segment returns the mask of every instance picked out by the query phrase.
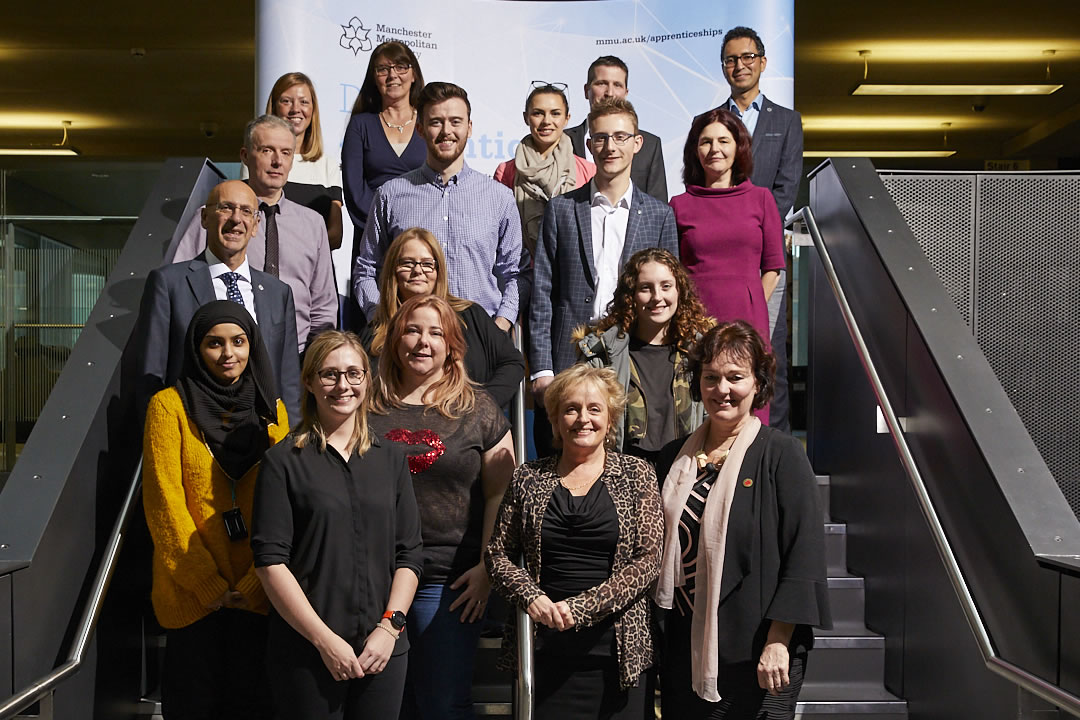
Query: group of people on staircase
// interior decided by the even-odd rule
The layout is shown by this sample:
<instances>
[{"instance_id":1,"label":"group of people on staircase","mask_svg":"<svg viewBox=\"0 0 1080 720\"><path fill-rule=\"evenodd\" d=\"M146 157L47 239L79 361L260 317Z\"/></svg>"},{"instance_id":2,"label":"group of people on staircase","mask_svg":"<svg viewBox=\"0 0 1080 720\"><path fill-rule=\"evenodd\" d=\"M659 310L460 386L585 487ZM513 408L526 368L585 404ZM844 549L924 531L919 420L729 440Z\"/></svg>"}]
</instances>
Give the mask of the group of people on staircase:
<instances>
[{"instance_id":1,"label":"group of people on staircase","mask_svg":"<svg viewBox=\"0 0 1080 720\"><path fill-rule=\"evenodd\" d=\"M684 146L684 193L668 202L660 141L641 129L627 94L628 68L615 56L598 57L587 73L588 120L571 129L564 83L533 82L522 114L530 132L490 179L470 169L462 157L471 131L469 96L450 82L425 83L413 51L393 40L375 48L342 144L340 171L325 150L313 83L302 73L288 73L275 84L264 115L248 124L241 153L248 179L217 184L178 241L175 260L148 276L135 335L135 396L144 427L144 508L154 545L152 604L167 637L161 692L165 718L471 718L473 665L492 589L535 621L536 718L651 718L657 686L666 716L678 718L792 718L816 627L828 627L822 512L802 445L785 431L786 407L775 407L786 324L768 306L782 290L785 253L780 215L794 203L802 152L798 114L768 102L756 86L766 63L762 41L750 28L734 28L723 40L723 68L733 92L727 103L694 118ZM534 397L536 460L516 457L505 408L527 377ZM355 226L351 296L339 311L329 251L342 243L342 206ZM514 617L506 624L502 667L515 667ZM508 333L516 322L528 352L523 358Z\"/></svg>"}]
</instances>

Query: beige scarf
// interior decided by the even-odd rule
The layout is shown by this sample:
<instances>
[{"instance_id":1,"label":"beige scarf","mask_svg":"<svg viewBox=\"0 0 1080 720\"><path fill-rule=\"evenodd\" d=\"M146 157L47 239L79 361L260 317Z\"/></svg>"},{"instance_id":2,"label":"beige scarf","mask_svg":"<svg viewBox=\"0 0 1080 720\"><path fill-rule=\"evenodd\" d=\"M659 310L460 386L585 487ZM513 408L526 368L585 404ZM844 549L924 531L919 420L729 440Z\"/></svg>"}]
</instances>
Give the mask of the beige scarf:
<instances>
[{"instance_id":1,"label":"beige scarf","mask_svg":"<svg viewBox=\"0 0 1080 720\"><path fill-rule=\"evenodd\" d=\"M562 136L558 145L545 156L536 150L532 135L526 135L515 151L515 169L514 196L521 217L523 238L531 255L535 256L540 224L547 202L552 198L574 188L576 184L576 164L574 158L572 141L566 135Z\"/></svg>"},{"instance_id":2,"label":"beige scarf","mask_svg":"<svg viewBox=\"0 0 1080 720\"><path fill-rule=\"evenodd\" d=\"M717 620L730 508L746 451L757 436L761 426L760 420L752 415L736 438L714 484L709 492L700 526L691 638L692 688L705 701L718 702L721 698L717 691L718 661L718 637ZM653 597L661 608L673 608L674 589L685 584L681 544L679 540L679 523L689 495L697 479L698 467L695 455L701 450L708 435L711 420L707 419L687 440L675 460L664 482L662 498L665 522L665 535L659 576Z\"/></svg>"}]
</instances>

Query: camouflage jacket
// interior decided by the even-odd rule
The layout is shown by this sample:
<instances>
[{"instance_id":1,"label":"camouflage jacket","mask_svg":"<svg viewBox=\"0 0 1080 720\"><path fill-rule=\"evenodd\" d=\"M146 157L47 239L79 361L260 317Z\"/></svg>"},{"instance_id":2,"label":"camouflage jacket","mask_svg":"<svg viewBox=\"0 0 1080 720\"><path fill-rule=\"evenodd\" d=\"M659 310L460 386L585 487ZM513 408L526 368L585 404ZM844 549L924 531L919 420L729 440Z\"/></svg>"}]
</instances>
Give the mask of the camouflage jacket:
<instances>
[{"instance_id":1,"label":"camouflage jacket","mask_svg":"<svg viewBox=\"0 0 1080 720\"><path fill-rule=\"evenodd\" d=\"M617 377L627 394L626 416L623 423L618 427L616 449L623 453L629 440L639 440L646 436L648 416L646 400L642 392L636 368L630 358L629 347L630 335L621 333L616 325L602 332L579 330L573 335L581 361L594 367L610 367L615 370ZM676 437L683 437L689 434L701 424L704 414L702 403L693 401L690 392L691 375L688 358L685 353L676 350L674 357L675 369L672 390L676 413Z\"/></svg>"}]
</instances>

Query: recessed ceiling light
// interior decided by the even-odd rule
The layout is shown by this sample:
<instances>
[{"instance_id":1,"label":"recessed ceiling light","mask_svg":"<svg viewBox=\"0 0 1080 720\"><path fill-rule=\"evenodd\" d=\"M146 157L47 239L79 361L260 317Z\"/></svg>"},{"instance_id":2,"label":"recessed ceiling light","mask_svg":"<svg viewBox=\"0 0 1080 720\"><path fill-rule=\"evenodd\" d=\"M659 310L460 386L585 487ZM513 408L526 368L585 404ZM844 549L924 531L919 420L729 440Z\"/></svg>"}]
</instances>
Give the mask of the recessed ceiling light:
<instances>
[{"instance_id":1,"label":"recessed ceiling light","mask_svg":"<svg viewBox=\"0 0 1080 720\"><path fill-rule=\"evenodd\" d=\"M965 96L1016 95L1020 96L1049 95L1064 87L1060 84L886 84L860 83L850 94L855 95L894 96Z\"/></svg>"},{"instance_id":2,"label":"recessed ceiling light","mask_svg":"<svg viewBox=\"0 0 1080 720\"><path fill-rule=\"evenodd\" d=\"M803 117L803 126L804 132L842 131L850 133L863 132L939 130L948 122L952 130L963 130L989 126L993 124L992 120L982 117L967 116L962 117L943 115L812 115Z\"/></svg>"},{"instance_id":3,"label":"recessed ceiling light","mask_svg":"<svg viewBox=\"0 0 1080 720\"><path fill-rule=\"evenodd\" d=\"M0 156L76 156L80 154L77 149L69 146L63 147L54 147L0 148Z\"/></svg>"},{"instance_id":4,"label":"recessed ceiling light","mask_svg":"<svg viewBox=\"0 0 1080 720\"><path fill-rule=\"evenodd\" d=\"M950 157L956 154L956 150L805 150L803 156L807 158L852 157L901 158L940 157Z\"/></svg>"}]
</instances>

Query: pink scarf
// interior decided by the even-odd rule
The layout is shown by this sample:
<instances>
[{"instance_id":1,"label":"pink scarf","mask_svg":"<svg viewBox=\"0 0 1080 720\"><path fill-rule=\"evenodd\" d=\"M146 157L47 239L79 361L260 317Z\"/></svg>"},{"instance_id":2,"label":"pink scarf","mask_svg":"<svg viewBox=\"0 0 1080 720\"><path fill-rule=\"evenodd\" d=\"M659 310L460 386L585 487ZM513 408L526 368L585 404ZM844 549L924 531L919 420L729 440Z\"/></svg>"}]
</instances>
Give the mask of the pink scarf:
<instances>
[{"instance_id":1,"label":"pink scarf","mask_svg":"<svg viewBox=\"0 0 1080 720\"><path fill-rule=\"evenodd\" d=\"M705 701L718 702L721 698L717 691L718 659L717 620L730 507L746 451L757 436L761 426L760 419L752 415L736 438L709 493L700 526L691 639L692 688ZM679 523L689 495L697 479L698 467L695 455L702 449L709 432L710 420L706 420L687 440L673 463L664 483L662 498L665 523L665 533L659 577L654 592L654 599L661 608L673 608L674 589L685 584L681 545L679 539Z\"/></svg>"}]
</instances>

